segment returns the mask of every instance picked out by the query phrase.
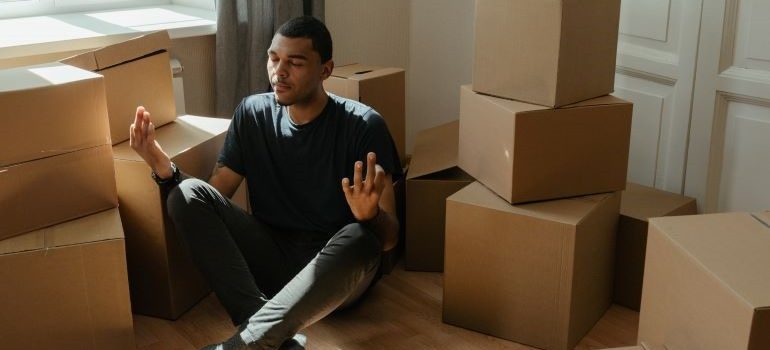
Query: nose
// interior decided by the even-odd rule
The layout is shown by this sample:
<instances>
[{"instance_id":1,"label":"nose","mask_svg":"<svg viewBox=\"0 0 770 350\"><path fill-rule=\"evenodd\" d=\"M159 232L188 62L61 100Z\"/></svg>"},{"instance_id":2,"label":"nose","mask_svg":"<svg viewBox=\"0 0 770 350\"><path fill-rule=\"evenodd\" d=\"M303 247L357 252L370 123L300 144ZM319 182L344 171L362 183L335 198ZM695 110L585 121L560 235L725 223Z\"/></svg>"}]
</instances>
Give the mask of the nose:
<instances>
[{"instance_id":1,"label":"nose","mask_svg":"<svg viewBox=\"0 0 770 350\"><path fill-rule=\"evenodd\" d=\"M275 75L280 78L284 78L288 76L287 63L287 61L282 60L278 60L280 61L275 65Z\"/></svg>"}]
</instances>

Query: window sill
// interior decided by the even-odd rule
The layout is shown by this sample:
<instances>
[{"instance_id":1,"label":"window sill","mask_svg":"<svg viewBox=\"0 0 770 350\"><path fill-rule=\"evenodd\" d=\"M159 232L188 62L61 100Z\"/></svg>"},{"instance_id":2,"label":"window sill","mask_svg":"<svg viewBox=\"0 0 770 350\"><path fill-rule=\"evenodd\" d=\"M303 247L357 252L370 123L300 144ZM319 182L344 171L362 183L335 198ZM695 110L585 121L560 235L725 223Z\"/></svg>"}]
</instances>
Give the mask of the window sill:
<instances>
[{"instance_id":1,"label":"window sill","mask_svg":"<svg viewBox=\"0 0 770 350\"><path fill-rule=\"evenodd\" d=\"M171 39L216 34L216 12L178 5L159 6L88 12L8 19L0 20L0 33L13 33L0 36L0 60L5 59L97 48L125 40L146 33L161 30L168 30Z\"/></svg>"}]
</instances>

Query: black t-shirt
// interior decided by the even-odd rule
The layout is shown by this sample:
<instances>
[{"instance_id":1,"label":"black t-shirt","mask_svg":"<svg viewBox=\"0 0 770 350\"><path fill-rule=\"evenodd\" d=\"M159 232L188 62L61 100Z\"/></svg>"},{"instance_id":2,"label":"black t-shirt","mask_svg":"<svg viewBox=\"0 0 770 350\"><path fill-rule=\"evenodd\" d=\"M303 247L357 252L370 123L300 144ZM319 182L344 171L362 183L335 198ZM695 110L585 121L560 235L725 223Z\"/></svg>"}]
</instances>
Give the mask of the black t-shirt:
<instances>
[{"instance_id":1,"label":"black t-shirt","mask_svg":"<svg viewBox=\"0 0 770 350\"><path fill-rule=\"evenodd\" d=\"M383 119L375 110L361 103L329 94L328 102L318 117L309 123L302 125L293 124L286 108L278 104L272 92L250 96L244 99L235 111L219 160L223 164L246 178L253 215L263 222L280 229L331 235L355 220L345 199L341 184L342 178L347 177L352 181L354 163L359 160L365 163L367 152L376 152L377 162L396 181L402 173L396 148Z\"/></svg>"}]
</instances>

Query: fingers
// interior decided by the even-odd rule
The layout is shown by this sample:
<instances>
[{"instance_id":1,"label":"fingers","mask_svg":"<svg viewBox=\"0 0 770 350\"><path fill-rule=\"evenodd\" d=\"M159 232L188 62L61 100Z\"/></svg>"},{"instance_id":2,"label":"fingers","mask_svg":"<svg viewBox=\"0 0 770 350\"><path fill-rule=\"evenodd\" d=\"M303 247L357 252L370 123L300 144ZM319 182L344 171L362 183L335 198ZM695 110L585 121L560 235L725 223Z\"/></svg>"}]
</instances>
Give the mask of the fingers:
<instances>
[{"instance_id":1,"label":"fingers","mask_svg":"<svg viewBox=\"0 0 770 350\"><path fill-rule=\"evenodd\" d=\"M354 165L353 186L353 192L357 192L361 191L362 187L362 174L363 162L359 161L357 161Z\"/></svg>"},{"instance_id":2,"label":"fingers","mask_svg":"<svg viewBox=\"0 0 770 350\"><path fill-rule=\"evenodd\" d=\"M133 124L136 125L138 125L141 120L143 115L145 111L145 108L142 106L138 106L136 110L135 117Z\"/></svg>"},{"instance_id":3,"label":"fingers","mask_svg":"<svg viewBox=\"0 0 770 350\"><path fill-rule=\"evenodd\" d=\"M352 190L350 186L350 182L348 178L346 177L344 178L343 178L341 182L342 184L342 189L346 197L352 195Z\"/></svg>"},{"instance_id":4,"label":"fingers","mask_svg":"<svg viewBox=\"0 0 770 350\"><path fill-rule=\"evenodd\" d=\"M367 155L367 162L366 179L364 183L364 191L370 192L374 185L376 158L376 154L370 151Z\"/></svg>"},{"instance_id":5,"label":"fingers","mask_svg":"<svg viewBox=\"0 0 770 350\"><path fill-rule=\"evenodd\" d=\"M376 165L376 174L374 180L375 189L379 194L384 189L386 176L384 169L379 165Z\"/></svg>"}]
</instances>

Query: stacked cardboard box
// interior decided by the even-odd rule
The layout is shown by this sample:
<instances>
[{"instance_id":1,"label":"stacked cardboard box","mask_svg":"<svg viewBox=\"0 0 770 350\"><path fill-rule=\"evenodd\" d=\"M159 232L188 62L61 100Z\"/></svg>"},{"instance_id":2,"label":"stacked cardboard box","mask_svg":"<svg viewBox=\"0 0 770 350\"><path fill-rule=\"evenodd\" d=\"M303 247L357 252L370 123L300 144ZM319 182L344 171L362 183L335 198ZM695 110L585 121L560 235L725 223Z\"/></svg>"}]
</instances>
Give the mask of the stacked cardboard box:
<instances>
[{"instance_id":1,"label":"stacked cardboard box","mask_svg":"<svg viewBox=\"0 0 770 350\"><path fill-rule=\"evenodd\" d=\"M478 181L447 198L443 321L510 340L546 349L572 349L594 325L612 303L613 275L620 195L626 184L632 104L609 95L613 87L620 0L480 0L476 2L475 57L472 85L461 87L458 166Z\"/></svg>"},{"instance_id":2,"label":"stacked cardboard box","mask_svg":"<svg viewBox=\"0 0 770 350\"><path fill-rule=\"evenodd\" d=\"M614 293L614 302L638 311L640 306L645 257L647 242L648 220L654 217L685 215L692 215L697 213L695 199L688 197L632 183L628 183L622 194L618 232L617 236Z\"/></svg>"},{"instance_id":3,"label":"stacked cardboard box","mask_svg":"<svg viewBox=\"0 0 770 350\"><path fill-rule=\"evenodd\" d=\"M129 298L125 248L120 218L117 208L105 211L0 241L0 310L0 337L5 349L135 349L131 308Z\"/></svg>"},{"instance_id":4,"label":"stacked cardboard box","mask_svg":"<svg viewBox=\"0 0 770 350\"><path fill-rule=\"evenodd\" d=\"M770 256L766 253L770 245L770 213L723 213L717 214L670 217L650 219L638 337L639 341L662 344L671 349L721 350L725 349L746 350L770 349Z\"/></svg>"},{"instance_id":5,"label":"stacked cardboard box","mask_svg":"<svg viewBox=\"0 0 770 350\"><path fill-rule=\"evenodd\" d=\"M382 116L395 143L402 165L406 165L405 140L405 71L400 68L392 68L358 64L351 64L334 68L332 76L323 82L325 90L339 96L361 102L373 108Z\"/></svg>"},{"instance_id":6,"label":"stacked cardboard box","mask_svg":"<svg viewBox=\"0 0 770 350\"><path fill-rule=\"evenodd\" d=\"M197 270L181 237L175 231L166 213L165 196L150 177L151 170L129 145L129 126L134 121L136 107L141 104L149 110L156 129L156 139L183 172L206 181L212 171L230 122L226 119L176 115L169 56L170 40L166 32L157 32L65 59L66 63L94 71L104 76L112 139L120 212L125 230L129 277L133 312L175 320L210 292L209 286ZM245 185L241 185L234 198L239 206L248 209Z\"/></svg>"},{"instance_id":7,"label":"stacked cardboard box","mask_svg":"<svg viewBox=\"0 0 770 350\"><path fill-rule=\"evenodd\" d=\"M0 129L0 282L0 337L4 348L71 349L134 348L134 343L122 229L118 213L114 166L112 161L103 78L97 74L62 64L48 64L0 71L0 103L3 107Z\"/></svg>"}]
</instances>

